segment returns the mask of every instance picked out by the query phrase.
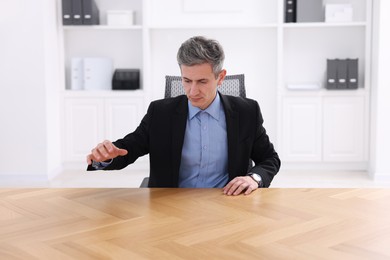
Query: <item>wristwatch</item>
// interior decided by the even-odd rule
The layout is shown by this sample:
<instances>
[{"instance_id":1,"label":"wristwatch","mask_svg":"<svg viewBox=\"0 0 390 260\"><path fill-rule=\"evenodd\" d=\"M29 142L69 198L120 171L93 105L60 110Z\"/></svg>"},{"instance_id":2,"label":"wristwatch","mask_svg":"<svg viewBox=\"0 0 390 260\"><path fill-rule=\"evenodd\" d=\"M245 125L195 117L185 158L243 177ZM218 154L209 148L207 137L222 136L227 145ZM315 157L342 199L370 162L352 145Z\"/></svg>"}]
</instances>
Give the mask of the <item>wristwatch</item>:
<instances>
[{"instance_id":1,"label":"wristwatch","mask_svg":"<svg viewBox=\"0 0 390 260\"><path fill-rule=\"evenodd\" d=\"M258 183L258 186L259 188L263 186L262 179L260 175L256 173L249 173L248 176L250 176L254 181Z\"/></svg>"}]
</instances>

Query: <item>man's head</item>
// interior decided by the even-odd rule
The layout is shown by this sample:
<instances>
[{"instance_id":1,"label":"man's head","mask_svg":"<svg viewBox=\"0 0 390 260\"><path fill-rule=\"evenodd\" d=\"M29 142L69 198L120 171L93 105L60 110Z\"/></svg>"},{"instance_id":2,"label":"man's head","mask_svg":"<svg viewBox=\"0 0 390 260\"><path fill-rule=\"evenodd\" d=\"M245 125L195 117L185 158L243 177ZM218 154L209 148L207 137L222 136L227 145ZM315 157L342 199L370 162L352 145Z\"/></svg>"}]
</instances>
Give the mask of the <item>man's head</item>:
<instances>
[{"instance_id":1,"label":"man's head","mask_svg":"<svg viewBox=\"0 0 390 260\"><path fill-rule=\"evenodd\" d=\"M224 53L222 46L217 41L198 36L189 39L182 44L178 51L177 58L181 71L183 84L186 94L192 105L200 108L201 109L206 109L211 104L215 97L217 86L222 84L222 82L226 75L226 70L223 69Z\"/></svg>"},{"instance_id":2,"label":"man's head","mask_svg":"<svg viewBox=\"0 0 390 260\"><path fill-rule=\"evenodd\" d=\"M217 41L200 36L196 36L189 39L183 43L179 49L177 56L177 59L180 67L183 65L187 66L200 65L206 63L211 64L213 72L216 79L223 68L224 57L225 58L224 52L222 47Z\"/></svg>"}]
</instances>

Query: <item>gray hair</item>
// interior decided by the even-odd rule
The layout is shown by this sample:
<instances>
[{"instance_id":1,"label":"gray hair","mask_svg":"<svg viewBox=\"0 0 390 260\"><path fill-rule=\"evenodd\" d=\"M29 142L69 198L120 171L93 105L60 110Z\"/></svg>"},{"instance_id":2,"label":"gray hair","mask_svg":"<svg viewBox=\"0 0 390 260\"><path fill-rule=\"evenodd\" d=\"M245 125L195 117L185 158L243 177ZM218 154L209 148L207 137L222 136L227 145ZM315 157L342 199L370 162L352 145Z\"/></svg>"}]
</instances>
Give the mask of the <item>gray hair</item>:
<instances>
[{"instance_id":1,"label":"gray hair","mask_svg":"<svg viewBox=\"0 0 390 260\"><path fill-rule=\"evenodd\" d=\"M216 79L223 68L224 57L225 58L224 52L222 47L216 40L208 39L202 36L197 36L189 39L184 42L179 49L177 55L177 59L179 66L183 65L188 66L198 65L200 64L209 63L212 67L213 72Z\"/></svg>"}]
</instances>

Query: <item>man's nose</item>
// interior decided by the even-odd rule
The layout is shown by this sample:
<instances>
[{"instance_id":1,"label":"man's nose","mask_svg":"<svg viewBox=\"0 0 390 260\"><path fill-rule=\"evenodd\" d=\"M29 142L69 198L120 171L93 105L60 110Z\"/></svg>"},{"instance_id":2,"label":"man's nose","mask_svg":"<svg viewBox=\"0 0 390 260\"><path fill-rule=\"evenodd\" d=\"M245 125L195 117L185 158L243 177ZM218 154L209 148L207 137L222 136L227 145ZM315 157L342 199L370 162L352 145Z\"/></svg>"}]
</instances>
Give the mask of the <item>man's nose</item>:
<instances>
[{"instance_id":1,"label":"man's nose","mask_svg":"<svg viewBox=\"0 0 390 260\"><path fill-rule=\"evenodd\" d=\"M193 96L197 95L199 93L199 89L196 82L193 82L190 87L190 95Z\"/></svg>"}]
</instances>

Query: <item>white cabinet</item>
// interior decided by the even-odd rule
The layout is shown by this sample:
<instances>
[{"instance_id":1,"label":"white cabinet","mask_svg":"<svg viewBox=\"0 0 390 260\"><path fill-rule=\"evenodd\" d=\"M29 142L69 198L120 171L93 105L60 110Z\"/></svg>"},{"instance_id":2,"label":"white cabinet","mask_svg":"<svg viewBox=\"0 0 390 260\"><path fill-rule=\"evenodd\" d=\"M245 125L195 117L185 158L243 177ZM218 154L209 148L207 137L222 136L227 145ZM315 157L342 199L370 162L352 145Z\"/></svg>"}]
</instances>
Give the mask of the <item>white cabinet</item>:
<instances>
[{"instance_id":1,"label":"white cabinet","mask_svg":"<svg viewBox=\"0 0 390 260\"><path fill-rule=\"evenodd\" d=\"M144 97L126 97L122 98L112 97L84 97L80 98L76 97L67 97L65 100L65 120L64 124L65 128L64 134L65 156L65 161L70 162L79 162L84 161L87 154L99 143L106 139L113 141L124 136L129 133L134 131L142 118L144 111Z\"/></svg>"},{"instance_id":2,"label":"white cabinet","mask_svg":"<svg viewBox=\"0 0 390 260\"><path fill-rule=\"evenodd\" d=\"M65 120L64 125L65 143L64 141L65 149L65 161L78 161L84 159L91 149L96 146L96 144L102 140L104 136L104 104L103 100L98 100L87 98L76 99L72 98L65 99Z\"/></svg>"},{"instance_id":3,"label":"white cabinet","mask_svg":"<svg viewBox=\"0 0 390 260\"><path fill-rule=\"evenodd\" d=\"M283 97L283 120L284 124L282 138L282 159L288 162L322 162L326 163L339 162L360 162L366 160L364 151L366 146L366 135L367 137L364 97L360 96L351 97L349 96L328 96L322 97L314 96L308 97Z\"/></svg>"},{"instance_id":4,"label":"white cabinet","mask_svg":"<svg viewBox=\"0 0 390 260\"><path fill-rule=\"evenodd\" d=\"M288 97L283 99L283 144L282 148L283 159L289 161L321 161L321 155L322 118L321 117L322 111L321 100L317 98Z\"/></svg>"},{"instance_id":5,"label":"white cabinet","mask_svg":"<svg viewBox=\"0 0 390 260\"><path fill-rule=\"evenodd\" d=\"M362 161L365 159L364 152L366 137L366 132L365 128L367 124L365 114L364 97L325 97L323 101L323 130L323 160L326 162L343 162Z\"/></svg>"},{"instance_id":6,"label":"white cabinet","mask_svg":"<svg viewBox=\"0 0 390 260\"><path fill-rule=\"evenodd\" d=\"M143 98L110 98L105 100L105 108L106 118L105 116L107 126L106 133L106 137L110 140L115 140L123 137L129 133L133 132L139 124L144 114Z\"/></svg>"}]
</instances>

